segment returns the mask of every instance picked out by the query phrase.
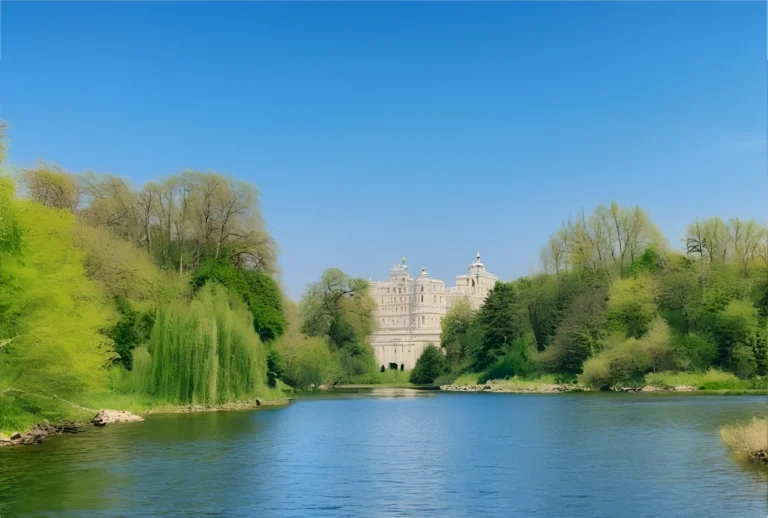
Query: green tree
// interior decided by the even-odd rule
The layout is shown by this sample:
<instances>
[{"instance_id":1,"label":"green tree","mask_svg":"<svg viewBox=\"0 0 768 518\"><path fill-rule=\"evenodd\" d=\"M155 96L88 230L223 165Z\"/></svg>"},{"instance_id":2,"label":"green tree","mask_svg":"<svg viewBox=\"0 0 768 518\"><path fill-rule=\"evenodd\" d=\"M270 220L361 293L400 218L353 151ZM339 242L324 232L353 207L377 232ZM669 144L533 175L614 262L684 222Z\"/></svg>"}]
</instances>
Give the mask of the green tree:
<instances>
[{"instance_id":1,"label":"green tree","mask_svg":"<svg viewBox=\"0 0 768 518\"><path fill-rule=\"evenodd\" d=\"M269 347L267 355L267 377L268 385L273 388L277 386L277 380L282 379L285 373L285 367L283 358L279 351L273 347Z\"/></svg>"},{"instance_id":2,"label":"green tree","mask_svg":"<svg viewBox=\"0 0 768 518\"><path fill-rule=\"evenodd\" d=\"M135 348L145 344L149 339L154 321L154 311L140 311L133 307L130 301L122 297L116 297L116 305L121 315L121 319L112 326L107 329L106 334L114 343L114 349L119 357L114 360L128 370L132 369L133 352Z\"/></svg>"},{"instance_id":3,"label":"green tree","mask_svg":"<svg viewBox=\"0 0 768 518\"><path fill-rule=\"evenodd\" d=\"M203 262L193 275L191 281L193 286L198 289L209 282L216 282L228 288L244 300L252 314L254 329L264 341L271 341L285 333L286 321L283 309L283 297L278 284L272 277L260 270L252 270L237 268L227 261L223 260L209 260Z\"/></svg>"},{"instance_id":4,"label":"green tree","mask_svg":"<svg viewBox=\"0 0 768 518\"><path fill-rule=\"evenodd\" d=\"M473 322L474 314L467 299L462 297L457 299L449 309L441 322L441 346L445 351L449 363L453 365L457 365L464 359L466 351L462 344L466 342L466 336Z\"/></svg>"},{"instance_id":5,"label":"green tree","mask_svg":"<svg viewBox=\"0 0 768 518\"><path fill-rule=\"evenodd\" d=\"M629 337L639 338L647 332L657 313L655 301L654 284L653 279L645 275L637 277L618 280L612 287L606 314L608 320L615 328Z\"/></svg>"},{"instance_id":6,"label":"green tree","mask_svg":"<svg viewBox=\"0 0 768 518\"><path fill-rule=\"evenodd\" d=\"M338 348L352 341L362 342L373 331L373 312L375 304L368 293L368 282L360 278L351 278L340 270L332 268L324 272L320 281L311 284L302 297L299 307L301 322L301 331L308 336L325 336L330 338L332 345Z\"/></svg>"},{"instance_id":7,"label":"green tree","mask_svg":"<svg viewBox=\"0 0 768 518\"><path fill-rule=\"evenodd\" d=\"M428 344L425 348L422 354L418 359L414 368L411 372L410 381L416 384L429 384L434 382L436 378L445 373L447 367L445 358L440 349L432 344Z\"/></svg>"},{"instance_id":8,"label":"green tree","mask_svg":"<svg viewBox=\"0 0 768 518\"><path fill-rule=\"evenodd\" d=\"M479 369L484 369L504 356L511 345L522 336L529 327L525 308L517 287L514 283L497 282L494 288L490 291L484 304L477 313L477 324L482 331L482 343L476 357L475 367Z\"/></svg>"}]
</instances>

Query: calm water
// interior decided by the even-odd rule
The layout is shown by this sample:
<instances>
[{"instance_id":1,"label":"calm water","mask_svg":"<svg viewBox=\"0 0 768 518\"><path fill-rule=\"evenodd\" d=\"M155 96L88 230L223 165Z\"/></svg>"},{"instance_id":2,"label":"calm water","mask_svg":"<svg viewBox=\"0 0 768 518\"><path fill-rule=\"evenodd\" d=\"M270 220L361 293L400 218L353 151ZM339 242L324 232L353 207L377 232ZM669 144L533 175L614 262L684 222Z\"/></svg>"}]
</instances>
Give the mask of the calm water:
<instances>
[{"instance_id":1,"label":"calm water","mask_svg":"<svg viewBox=\"0 0 768 518\"><path fill-rule=\"evenodd\" d=\"M40 446L0 450L0 516L322 516L384 516L679 517L766 517L766 472L740 464L729 456L719 439L718 426L765 410L765 398L631 395L553 395L453 394L382 389L377 391L297 401L286 408L259 411L155 416L142 423L113 426L50 440Z\"/></svg>"}]
</instances>

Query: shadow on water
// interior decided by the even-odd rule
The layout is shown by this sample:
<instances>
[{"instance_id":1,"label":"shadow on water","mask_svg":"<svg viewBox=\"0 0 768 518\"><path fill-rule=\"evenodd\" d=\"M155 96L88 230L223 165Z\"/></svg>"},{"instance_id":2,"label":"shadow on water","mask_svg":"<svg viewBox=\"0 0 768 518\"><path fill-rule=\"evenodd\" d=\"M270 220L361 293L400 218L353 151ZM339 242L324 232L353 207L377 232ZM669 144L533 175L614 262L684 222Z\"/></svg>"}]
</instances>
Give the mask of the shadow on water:
<instances>
[{"instance_id":1,"label":"shadow on water","mask_svg":"<svg viewBox=\"0 0 768 518\"><path fill-rule=\"evenodd\" d=\"M278 409L266 409L257 411L241 411L151 415L143 422L108 426L104 428L86 428L79 434L54 437L38 445L0 449L0 516L31 515L65 513L69 516L78 516L77 510L104 511L121 507L132 500L131 495L144 475L156 476L154 469L168 463L178 463L191 459L194 465L216 464L235 450L240 450L248 437L262 433L269 424L269 419L254 419L255 414L267 414Z\"/></svg>"}]
</instances>

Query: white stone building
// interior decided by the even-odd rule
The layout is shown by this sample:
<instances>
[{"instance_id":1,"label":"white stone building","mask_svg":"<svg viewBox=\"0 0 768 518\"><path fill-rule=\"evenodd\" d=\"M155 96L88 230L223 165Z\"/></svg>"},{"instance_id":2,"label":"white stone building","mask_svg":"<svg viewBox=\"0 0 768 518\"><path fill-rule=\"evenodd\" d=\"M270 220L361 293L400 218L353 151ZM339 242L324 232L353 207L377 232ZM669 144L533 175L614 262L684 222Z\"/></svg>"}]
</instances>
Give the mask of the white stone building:
<instances>
[{"instance_id":1,"label":"white stone building","mask_svg":"<svg viewBox=\"0 0 768 518\"><path fill-rule=\"evenodd\" d=\"M430 278L424 267L415 279L411 278L404 257L401 264L391 267L389 281L370 281L370 292L377 305L375 313L376 330L370 338L370 344L374 349L378 365L388 368L391 363L411 370L428 343L440 346L441 322L452 302L465 296L474 310L479 309L498 278L486 270L478 254L475 262L468 266L468 274L456 276L456 286L448 289L442 280Z\"/></svg>"}]
</instances>

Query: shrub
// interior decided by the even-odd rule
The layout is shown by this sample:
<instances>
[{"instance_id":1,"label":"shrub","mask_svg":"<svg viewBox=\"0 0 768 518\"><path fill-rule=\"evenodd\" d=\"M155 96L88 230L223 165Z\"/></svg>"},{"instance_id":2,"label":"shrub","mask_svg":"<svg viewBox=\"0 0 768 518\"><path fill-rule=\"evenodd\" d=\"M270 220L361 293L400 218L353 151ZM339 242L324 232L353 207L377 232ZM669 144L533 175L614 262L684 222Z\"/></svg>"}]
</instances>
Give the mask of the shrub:
<instances>
[{"instance_id":1,"label":"shrub","mask_svg":"<svg viewBox=\"0 0 768 518\"><path fill-rule=\"evenodd\" d=\"M717 356L717 345L710 338L705 335L695 333L691 333L687 335L679 335L675 338L673 347L677 365L681 369L705 370L713 363Z\"/></svg>"},{"instance_id":2,"label":"shrub","mask_svg":"<svg viewBox=\"0 0 768 518\"><path fill-rule=\"evenodd\" d=\"M710 369L705 372L664 372L650 373L645 376L645 384L666 388L672 388L683 385L692 386L704 390L742 390L752 388L752 383L740 379L732 373L720 371L715 369Z\"/></svg>"},{"instance_id":3,"label":"shrub","mask_svg":"<svg viewBox=\"0 0 768 518\"><path fill-rule=\"evenodd\" d=\"M584 368L580 378L581 383L595 388L625 383L639 384L648 372L671 369L673 365L670 343L670 333L668 325L662 321L656 321L648 334L641 339L629 338L615 346L607 347L605 351L584 363Z\"/></svg>"},{"instance_id":4,"label":"shrub","mask_svg":"<svg viewBox=\"0 0 768 518\"><path fill-rule=\"evenodd\" d=\"M446 368L446 360L439 348L429 343L425 348L422 354L417 361L415 367L411 373L410 382L417 384L430 384L434 382L436 378L445 372Z\"/></svg>"},{"instance_id":5,"label":"shrub","mask_svg":"<svg viewBox=\"0 0 768 518\"><path fill-rule=\"evenodd\" d=\"M496 379L504 379L516 376L530 376L536 372L536 364L519 348L513 348L500 360L487 369L479 378L478 383L484 383L489 380Z\"/></svg>"},{"instance_id":6,"label":"shrub","mask_svg":"<svg viewBox=\"0 0 768 518\"><path fill-rule=\"evenodd\" d=\"M739 425L730 425L726 426L721 429L721 436L724 441L736 454L751 460L760 460L765 461L768 450L768 425L766 419L756 417L747 423Z\"/></svg>"}]
</instances>

